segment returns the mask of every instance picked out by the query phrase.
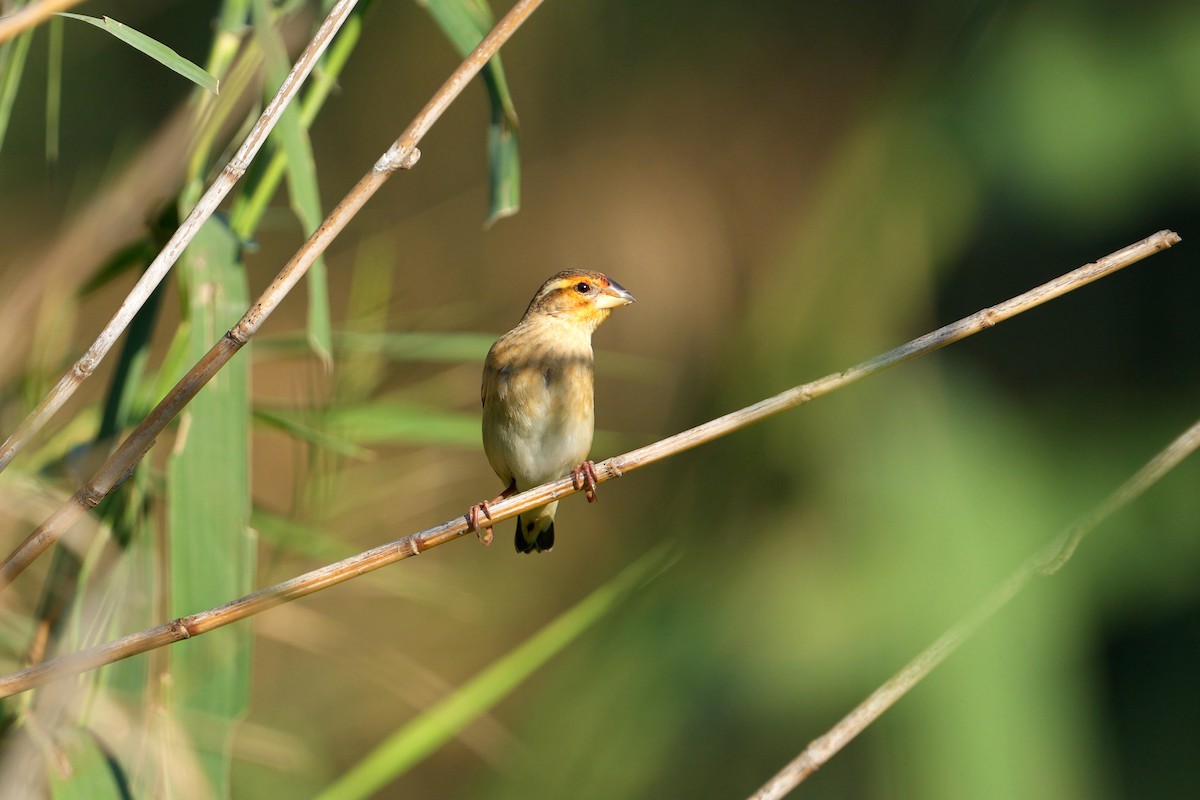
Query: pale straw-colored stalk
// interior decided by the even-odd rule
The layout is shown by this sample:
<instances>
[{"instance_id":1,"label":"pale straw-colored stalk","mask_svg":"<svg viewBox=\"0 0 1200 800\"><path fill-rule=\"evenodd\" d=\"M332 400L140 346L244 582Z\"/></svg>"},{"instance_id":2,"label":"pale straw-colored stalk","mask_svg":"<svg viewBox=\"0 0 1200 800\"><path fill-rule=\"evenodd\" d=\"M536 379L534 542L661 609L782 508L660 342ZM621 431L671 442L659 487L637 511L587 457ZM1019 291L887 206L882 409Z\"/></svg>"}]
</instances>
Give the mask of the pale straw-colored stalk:
<instances>
[{"instance_id":1,"label":"pale straw-colored stalk","mask_svg":"<svg viewBox=\"0 0 1200 800\"><path fill-rule=\"evenodd\" d=\"M1 44L44 22L57 13L63 11L81 3L84 0L42 0L42 2L32 3L0 18L0 44Z\"/></svg>"},{"instance_id":2,"label":"pale straw-colored stalk","mask_svg":"<svg viewBox=\"0 0 1200 800\"><path fill-rule=\"evenodd\" d=\"M721 437L840 388L889 367L932 352L1117 271L1165 249L1181 240L1174 232L1165 230L1004 302L952 323L847 369L794 388L691 429L595 465L598 482L604 482ZM30 689L59 677L79 673L209 631L348 580L465 535L470 531L464 515L227 603L96 647L49 661L0 678L0 698ZM491 523L497 523L580 490L567 476L490 505ZM1057 545L1056 554L1077 539L1070 538Z\"/></svg>"}]
</instances>

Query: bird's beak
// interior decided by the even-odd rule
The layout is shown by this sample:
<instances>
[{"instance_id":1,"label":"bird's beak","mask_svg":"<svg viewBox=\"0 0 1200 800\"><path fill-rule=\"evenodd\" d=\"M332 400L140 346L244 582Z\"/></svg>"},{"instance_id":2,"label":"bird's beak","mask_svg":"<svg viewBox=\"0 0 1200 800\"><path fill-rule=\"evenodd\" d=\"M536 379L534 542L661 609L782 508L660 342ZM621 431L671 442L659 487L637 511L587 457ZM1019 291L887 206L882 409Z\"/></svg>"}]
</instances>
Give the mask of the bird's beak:
<instances>
[{"instance_id":1,"label":"bird's beak","mask_svg":"<svg viewBox=\"0 0 1200 800\"><path fill-rule=\"evenodd\" d=\"M602 289L595 302L597 307L603 309L614 308L635 302L635 297L627 290L616 282L609 279L607 285Z\"/></svg>"}]
</instances>

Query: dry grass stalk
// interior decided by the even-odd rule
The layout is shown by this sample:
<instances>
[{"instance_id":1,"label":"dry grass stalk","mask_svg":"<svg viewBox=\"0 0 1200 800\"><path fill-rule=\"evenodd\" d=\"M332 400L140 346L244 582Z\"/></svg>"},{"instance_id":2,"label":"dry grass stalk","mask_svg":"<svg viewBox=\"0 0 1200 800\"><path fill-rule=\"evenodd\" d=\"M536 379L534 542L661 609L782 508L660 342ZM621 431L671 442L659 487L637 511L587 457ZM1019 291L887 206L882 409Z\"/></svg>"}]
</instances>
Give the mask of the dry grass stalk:
<instances>
[{"instance_id":1,"label":"dry grass stalk","mask_svg":"<svg viewBox=\"0 0 1200 800\"><path fill-rule=\"evenodd\" d=\"M55 14L79 4L84 0L42 0L42 2L35 2L16 10L12 13L0 18L0 44L10 40L24 32L45 22Z\"/></svg>"},{"instance_id":2,"label":"dry grass stalk","mask_svg":"<svg viewBox=\"0 0 1200 800\"><path fill-rule=\"evenodd\" d=\"M799 386L696 427L595 465L598 481L603 482L726 435L890 367L934 351L1101 278L1163 250L1181 240L1173 231L1163 231L1006 301L938 329L848 369ZM221 627L409 557L469 533L465 515L202 612L187 616L100 646L39 664L0 679L0 698L30 689L59 677L76 674ZM491 521L497 523L580 490L568 476L492 504ZM1058 542L1052 553L1057 558L1078 535ZM82 514L77 501L56 513ZM395 159L402 162L405 151L394 146ZM1118 492L1124 503L1134 495Z\"/></svg>"}]
</instances>

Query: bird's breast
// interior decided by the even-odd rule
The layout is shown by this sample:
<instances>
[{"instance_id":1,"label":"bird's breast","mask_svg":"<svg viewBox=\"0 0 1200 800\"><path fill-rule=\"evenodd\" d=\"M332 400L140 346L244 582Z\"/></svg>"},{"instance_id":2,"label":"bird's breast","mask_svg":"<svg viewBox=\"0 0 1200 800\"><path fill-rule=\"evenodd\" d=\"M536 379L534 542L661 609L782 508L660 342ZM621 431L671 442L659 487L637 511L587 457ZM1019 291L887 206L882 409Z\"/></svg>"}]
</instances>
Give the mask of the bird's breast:
<instances>
[{"instance_id":1,"label":"bird's breast","mask_svg":"<svg viewBox=\"0 0 1200 800\"><path fill-rule=\"evenodd\" d=\"M507 348L494 349L485 371L483 396L485 452L501 478L508 476L522 489L561 477L586 458L591 444L594 422L592 350L559 346L504 353Z\"/></svg>"}]
</instances>

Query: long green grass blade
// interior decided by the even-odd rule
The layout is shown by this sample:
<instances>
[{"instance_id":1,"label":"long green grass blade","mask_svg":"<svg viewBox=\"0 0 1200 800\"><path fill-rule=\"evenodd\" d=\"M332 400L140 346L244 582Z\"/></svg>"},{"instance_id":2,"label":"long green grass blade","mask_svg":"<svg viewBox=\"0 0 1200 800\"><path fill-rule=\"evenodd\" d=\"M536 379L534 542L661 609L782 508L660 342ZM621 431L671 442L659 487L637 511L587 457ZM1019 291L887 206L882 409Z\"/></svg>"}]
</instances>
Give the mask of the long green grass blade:
<instances>
[{"instance_id":1,"label":"long green grass blade","mask_svg":"<svg viewBox=\"0 0 1200 800\"><path fill-rule=\"evenodd\" d=\"M2 150L7 130L11 120L12 107L20 87L21 78L32 40L33 32L31 29L0 48L0 150Z\"/></svg>"},{"instance_id":2,"label":"long green grass blade","mask_svg":"<svg viewBox=\"0 0 1200 800\"><path fill-rule=\"evenodd\" d=\"M326 422L330 428L337 431L350 442L366 444L436 444L478 447L479 431L478 413L459 413L402 402L386 401L332 409L326 413Z\"/></svg>"},{"instance_id":3,"label":"long green grass blade","mask_svg":"<svg viewBox=\"0 0 1200 800\"><path fill-rule=\"evenodd\" d=\"M476 413L459 413L392 400L383 400L375 402L337 407L323 411L280 409L258 410L259 417L288 432L347 455L361 454L360 446L386 444L433 444L478 447L479 419Z\"/></svg>"},{"instance_id":4,"label":"long green grass blade","mask_svg":"<svg viewBox=\"0 0 1200 800\"><path fill-rule=\"evenodd\" d=\"M370 459L373 455L372 451L348 441L325 429L304 421L304 412L280 411L271 409L257 408L254 412L255 421L264 424L296 438L347 457L359 459Z\"/></svg>"},{"instance_id":5,"label":"long green grass blade","mask_svg":"<svg viewBox=\"0 0 1200 800\"><path fill-rule=\"evenodd\" d=\"M62 96L63 31L64 25L63 20L56 16L49 21L48 28L47 80L46 103L45 147L47 163L54 165L58 162L60 137Z\"/></svg>"},{"instance_id":6,"label":"long green grass blade","mask_svg":"<svg viewBox=\"0 0 1200 800\"><path fill-rule=\"evenodd\" d=\"M239 99L248 86L258 81L261 68L262 54L255 44L249 44L238 51L236 58L222 75L221 80L226 90L220 97L197 90L196 117L199 122L188 162L187 182L180 194L179 207L192 209L207 187L206 176L212 167L213 153L219 152L224 143L221 133L235 116L243 112ZM248 114L242 120L242 131L248 132L257 114ZM234 135L238 140L245 137Z\"/></svg>"},{"instance_id":7,"label":"long green grass blade","mask_svg":"<svg viewBox=\"0 0 1200 800\"><path fill-rule=\"evenodd\" d=\"M103 30L147 56L213 94L219 93L219 80L203 69L160 42L107 16L100 18L68 12L59 12L60 16L80 20Z\"/></svg>"},{"instance_id":8,"label":"long green grass blade","mask_svg":"<svg viewBox=\"0 0 1200 800\"><path fill-rule=\"evenodd\" d=\"M381 234L366 239L359 246L350 275L348 296L346 304L346 328L360 335L386 335L389 323L389 309L394 293L395 266L399 256L394 238ZM362 402L376 392L388 371L387 360L377 349L363 349L350 352L350 356L341 360L333 397L335 404Z\"/></svg>"},{"instance_id":9,"label":"long green grass blade","mask_svg":"<svg viewBox=\"0 0 1200 800\"><path fill-rule=\"evenodd\" d=\"M503 113L501 107L493 103L492 109L493 117L488 133L489 185L490 190L489 215L485 223L488 227L502 218L516 214L520 206L520 167L518 130L514 118L511 123Z\"/></svg>"},{"instance_id":10,"label":"long green grass blade","mask_svg":"<svg viewBox=\"0 0 1200 800\"><path fill-rule=\"evenodd\" d=\"M301 119L306 130L311 126L325 101L336 86L337 79L361 35L364 14L373 2L360 2L324 55L309 80L307 90L301 103ZM275 149L271 155L266 167L248 177L249 188L236 199L230 216L232 228L243 238L248 238L254 233L268 204L284 175L286 168L286 157L282 149Z\"/></svg>"},{"instance_id":11,"label":"long green grass blade","mask_svg":"<svg viewBox=\"0 0 1200 800\"><path fill-rule=\"evenodd\" d=\"M220 5L220 9L214 21L214 38L206 62L208 71L212 74L219 76L227 75L245 41L244 31L249 23L252 0L225 0Z\"/></svg>"},{"instance_id":12,"label":"long green grass blade","mask_svg":"<svg viewBox=\"0 0 1200 800\"><path fill-rule=\"evenodd\" d=\"M636 590L657 576L674 561L676 549L673 543L666 542L657 546L580 602L556 618L535 635L484 670L476 677L388 738L318 796L322 800L350 800L369 797L448 742L470 722L489 710Z\"/></svg>"},{"instance_id":13,"label":"long green grass blade","mask_svg":"<svg viewBox=\"0 0 1200 800\"><path fill-rule=\"evenodd\" d=\"M178 616L216 605L250 591L254 572L254 542L248 525L250 515L248 358L236 357L205 387L180 415L179 429L167 467L167 505L169 573L169 616ZM189 735L215 796L227 796L230 770L230 744L234 726L248 708L251 629L233 625L170 649L171 690L167 699L173 722ZM187 363L197 361L238 318L248 303L248 292L237 238L215 218L204 225L181 261L180 279L184 291L188 336L186 344Z\"/></svg>"},{"instance_id":14,"label":"long green grass blade","mask_svg":"<svg viewBox=\"0 0 1200 800\"><path fill-rule=\"evenodd\" d=\"M284 110L270 138L275 147L284 155L290 203L306 237L313 233L323 220L315 160L307 130L297 104L291 104ZM319 256L307 272L308 304L307 335L309 344L318 357L328 365L332 361L331 324L327 270L324 258ZM265 58L266 84L271 95L287 76L290 66L284 42L273 22L273 15L266 0L256 0L253 7L256 35Z\"/></svg>"},{"instance_id":15,"label":"long green grass blade","mask_svg":"<svg viewBox=\"0 0 1200 800\"><path fill-rule=\"evenodd\" d=\"M489 174L489 206L488 225L519 210L520 196L519 123L500 57L492 58L481 72L488 94L492 112L488 136ZM466 56L495 25L495 18L486 0L418 0L424 5L460 55Z\"/></svg>"},{"instance_id":16,"label":"long green grass blade","mask_svg":"<svg viewBox=\"0 0 1200 800\"><path fill-rule=\"evenodd\" d=\"M495 334L449 331L434 332L338 331L333 336L334 353L343 356L358 356L375 355L391 361L438 363L482 363L489 348L496 338ZM265 358L298 356L303 354L306 345L297 335L281 334L264 337L256 354Z\"/></svg>"}]
</instances>

